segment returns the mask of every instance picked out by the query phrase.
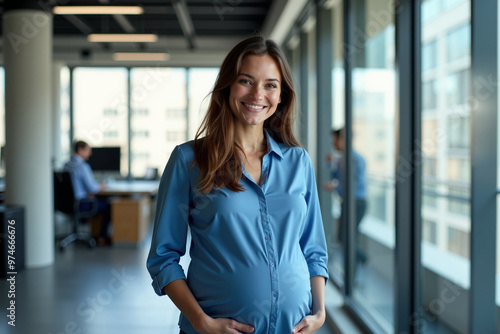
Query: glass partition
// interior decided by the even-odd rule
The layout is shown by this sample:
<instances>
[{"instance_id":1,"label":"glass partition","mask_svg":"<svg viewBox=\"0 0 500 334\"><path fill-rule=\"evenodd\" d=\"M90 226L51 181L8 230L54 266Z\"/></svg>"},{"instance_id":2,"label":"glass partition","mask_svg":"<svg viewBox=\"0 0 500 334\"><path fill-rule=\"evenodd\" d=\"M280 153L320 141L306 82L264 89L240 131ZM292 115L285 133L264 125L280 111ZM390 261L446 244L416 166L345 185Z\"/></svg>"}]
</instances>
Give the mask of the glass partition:
<instances>
[{"instance_id":1,"label":"glass partition","mask_svg":"<svg viewBox=\"0 0 500 334\"><path fill-rule=\"evenodd\" d=\"M5 162L4 158L5 154L4 150L5 146L5 72L4 67L0 67L0 147L1 145L0 152L0 176L2 179L5 175Z\"/></svg>"},{"instance_id":2,"label":"glass partition","mask_svg":"<svg viewBox=\"0 0 500 334\"><path fill-rule=\"evenodd\" d=\"M127 121L128 113L127 72L126 68L91 68L79 67L74 70L74 83L73 87L74 107L74 139L87 141L92 147L115 146L121 146L121 152L120 175L128 175L128 169L127 138L128 134Z\"/></svg>"},{"instance_id":3,"label":"glass partition","mask_svg":"<svg viewBox=\"0 0 500 334\"><path fill-rule=\"evenodd\" d=\"M162 172L170 154L175 146L186 141L187 133L187 119L186 68L168 68L148 67L146 68L132 68L131 73L131 172L134 177L150 177L151 170L155 170L153 174Z\"/></svg>"},{"instance_id":4,"label":"glass partition","mask_svg":"<svg viewBox=\"0 0 500 334\"><path fill-rule=\"evenodd\" d=\"M60 134L61 142L61 161L69 161L72 152L72 148L70 134L70 126L71 128L70 119L70 71L68 67L62 67L60 73L60 99L61 117L60 122L61 136Z\"/></svg>"},{"instance_id":5,"label":"glass partition","mask_svg":"<svg viewBox=\"0 0 500 334\"><path fill-rule=\"evenodd\" d=\"M352 127L353 135L352 139L353 157L351 164L354 176L355 217L354 221L356 234L355 241L356 258L353 296L356 301L377 323L386 332L393 332L394 306L394 262L395 240L395 168L396 136L395 27L395 3L391 0L373 0L375 1L356 2L353 9L355 13L353 32L354 44L349 47L353 58L352 87L353 122Z\"/></svg>"},{"instance_id":6,"label":"glass partition","mask_svg":"<svg viewBox=\"0 0 500 334\"><path fill-rule=\"evenodd\" d=\"M470 109L469 105L470 85L470 1L456 0L425 0L421 2L422 18L422 54L422 125L422 225L422 297L423 307L420 314L414 319L415 323L422 332L449 332L466 333L468 326L468 293L470 274L470 175L471 171L470 154Z\"/></svg>"},{"instance_id":7,"label":"glass partition","mask_svg":"<svg viewBox=\"0 0 500 334\"><path fill-rule=\"evenodd\" d=\"M334 131L343 127L345 123L345 80L344 57L344 33L343 6L341 2L340 4L332 9L332 24L333 52L332 85L332 130ZM329 252L329 269L332 276L335 280L342 284L344 277L344 256L342 240L340 235L341 227L341 214L342 198L338 192L331 189L333 234L327 235L327 239ZM327 156L326 161L330 168L332 173L331 178L333 181L335 174L335 162L339 160L340 156L339 152L334 149L333 134L328 140L332 145L330 154Z\"/></svg>"},{"instance_id":8,"label":"glass partition","mask_svg":"<svg viewBox=\"0 0 500 334\"><path fill-rule=\"evenodd\" d=\"M219 68L190 68L188 71L188 98L189 104L188 127L188 139L190 140L194 139L195 134L198 129L201 122L207 111L210 99L210 94L212 90L219 72Z\"/></svg>"}]
</instances>

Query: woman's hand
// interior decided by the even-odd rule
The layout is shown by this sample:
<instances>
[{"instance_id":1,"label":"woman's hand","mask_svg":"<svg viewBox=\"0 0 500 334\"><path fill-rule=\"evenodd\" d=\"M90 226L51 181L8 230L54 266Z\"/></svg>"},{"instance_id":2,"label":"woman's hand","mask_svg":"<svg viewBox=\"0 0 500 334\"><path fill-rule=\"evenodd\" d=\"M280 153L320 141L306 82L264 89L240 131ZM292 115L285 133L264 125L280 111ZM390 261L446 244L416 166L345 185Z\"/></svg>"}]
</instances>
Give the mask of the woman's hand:
<instances>
[{"instance_id":1,"label":"woman's hand","mask_svg":"<svg viewBox=\"0 0 500 334\"><path fill-rule=\"evenodd\" d=\"M184 279L178 279L171 282L163 288L164 293L168 295L174 303L188 319L198 333L205 334L229 334L252 333L254 330L253 326L243 324L231 319L223 318L217 318L215 319L206 314L197 302Z\"/></svg>"},{"instance_id":2,"label":"woman's hand","mask_svg":"<svg viewBox=\"0 0 500 334\"><path fill-rule=\"evenodd\" d=\"M309 334L313 333L317 330L324 324L325 320L325 313L323 312L318 312L318 313L304 317L298 324L294 326L292 333L293 334Z\"/></svg>"},{"instance_id":3,"label":"woman's hand","mask_svg":"<svg viewBox=\"0 0 500 334\"><path fill-rule=\"evenodd\" d=\"M231 319L223 318L213 318L206 316L199 322L195 328L196 331L202 334L228 334L251 333L254 331L254 327L250 325L244 324Z\"/></svg>"},{"instance_id":4,"label":"woman's hand","mask_svg":"<svg viewBox=\"0 0 500 334\"><path fill-rule=\"evenodd\" d=\"M311 277L312 307L312 314L304 317L298 324L294 326L292 334L309 334L313 333L317 330L324 324L326 316L325 305L324 301L325 277L319 276Z\"/></svg>"}]
</instances>

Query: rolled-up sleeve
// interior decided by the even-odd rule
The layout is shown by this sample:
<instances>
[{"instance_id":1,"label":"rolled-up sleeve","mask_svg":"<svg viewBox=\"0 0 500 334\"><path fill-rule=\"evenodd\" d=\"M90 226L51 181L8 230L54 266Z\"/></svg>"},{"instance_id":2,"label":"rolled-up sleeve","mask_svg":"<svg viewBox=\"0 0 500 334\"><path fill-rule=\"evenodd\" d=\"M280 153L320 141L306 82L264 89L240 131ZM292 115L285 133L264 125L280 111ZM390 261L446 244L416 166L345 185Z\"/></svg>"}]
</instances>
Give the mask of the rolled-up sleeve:
<instances>
[{"instance_id":1,"label":"rolled-up sleeve","mask_svg":"<svg viewBox=\"0 0 500 334\"><path fill-rule=\"evenodd\" d=\"M305 198L307 205L307 209L304 228L300 238L300 244L309 269L310 277L319 276L324 276L328 281L328 274L327 263L328 259L326 242L319 201L315 176L313 167L309 155L304 151L303 161L307 188Z\"/></svg>"},{"instance_id":2,"label":"rolled-up sleeve","mask_svg":"<svg viewBox=\"0 0 500 334\"><path fill-rule=\"evenodd\" d=\"M164 294L162 289L171 282L178 279L186 279L184 271L179 263L180 257L185 254L188 229L190 194L190 187L189 168L179 145L173 151L163 173L159 188L151 246L147 261L147 268L153 280L152 284L155 291L160 296Z\"/></svg>"}]
</instances>

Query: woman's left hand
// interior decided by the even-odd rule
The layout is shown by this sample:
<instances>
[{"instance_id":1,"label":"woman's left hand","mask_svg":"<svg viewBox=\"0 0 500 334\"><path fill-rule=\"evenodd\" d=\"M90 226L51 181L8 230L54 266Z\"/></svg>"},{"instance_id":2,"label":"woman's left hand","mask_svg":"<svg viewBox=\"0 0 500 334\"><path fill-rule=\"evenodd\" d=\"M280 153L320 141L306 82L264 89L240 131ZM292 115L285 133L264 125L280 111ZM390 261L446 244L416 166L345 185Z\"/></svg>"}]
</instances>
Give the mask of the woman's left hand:
<instances>
[{"instance_id":1,"label":"woman's left hand","mask_svg":"<svg viewBox=\"0 0 500 334\"><path fill-rule=\"evenodd\" d=\"M325 316L324 312L318 312L318 313L304 317L298 324L294 326L292 334L311 334L315 332L317 330L324 324L325 320Z\"/></svg>"}]
</instances>

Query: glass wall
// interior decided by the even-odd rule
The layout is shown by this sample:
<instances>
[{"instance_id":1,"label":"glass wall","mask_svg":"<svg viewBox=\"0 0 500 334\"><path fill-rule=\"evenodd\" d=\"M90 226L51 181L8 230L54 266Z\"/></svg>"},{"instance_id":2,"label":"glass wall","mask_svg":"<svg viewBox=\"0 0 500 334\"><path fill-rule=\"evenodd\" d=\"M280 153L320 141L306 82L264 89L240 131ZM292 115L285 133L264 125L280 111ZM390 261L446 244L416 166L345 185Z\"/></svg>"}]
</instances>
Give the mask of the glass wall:
<instances>
[{"instance_id":1,"label":"glass wall","mask_svg":"<svg viewBox=\"0 0 500 334\"><path fill-rule=\"evenodd\" d=\"M317 155L317 64L317 48L315 16L310 16L302 28L305 29L308 36L307 55L308 61L307 78L303 78L308 81L307 83L308 93L307 102L307 124L307 139L305 142L307 150L316 169Z\"/></svg>"},{"instance_id":2,"label":"glass wall","mask_svg":"<svg viewBox=\"0 0 500 334\"><path fill-rule=\"evenodd\" d=\"M186 141L187 133L187 124L186 120L187 110L186 81L186 69L182 68L135 68L131 70L131 175L142 178L151 169L161 172L171 152L176 145Z\"/></svg>"},{"instance_id":3,"label":"glass wall","mask_svg":"<svg viewBox=\"0 0 500 334\"><path fill-rule=\"evenodd\" d=\"M61 161L65 162L69 160L72 153L70 129L71 128L70 113L70 79L70 71L68 67L62 67L60 73L60 105L61 111L60 128L61 132L60 136L61 140Z\"/></svg>"},{"instance_id":4,"label":"glass wall","mask_svg":"<svg viewBox=\"0 0 500 334\"><path fill-rule=\"evenodd\" d=\"M128 70L124 68L91 68L79 67L74 70L73 80L74 106L74 133L76 139L88 141L92 147L109 146L121 146L121 176L128 176L128 139L130 135L131 151L131 168L130 173L132 177L149 177L157 172L161 174L170 154L175 146L193 138L207 109L211 90L215 82L219 68L170 68L146 67L130 69L130 99L128 94ZM62 139L69 138L69 95L65 96L69 86L69 74L63 70L61 74L61 80L63 116L61 120ZM128 117L130 117L130 133L128 133ZM70 144L62 142L63 149ZM130 116L128 112L128 104L130 100Z\"/></svg>"},{"instance_id":5,"label":"glass wall","mask_svg":"<svg viewBox=\"0 0 500 334\"><path fill-rule=\"evenodd\" d=\"M470 19L470 1L434 0L424 0L421 5L422 15L422 49L421 53L422 65L422 191L422 293L423 311L419 320L421 329L427 331L452 331L465 334L468 327L468 290L470 279L470 175L471 171L470 154L470 109L469 105L470 85L470 48L471 42Z\"/></svg>"},{"instance_id":6,"label":"glass wall","mask_svg":"<svg viewBox=\"0 0 500 334\"><path fill-rule=\"evenodd\" d=\"M288 43L288 47L290 50L290 55L291 59L289 61L291 67L294 79L295 88L297 99L297 105L300 110L301 103L300 98L302 94L302 90L300 84L300 69L301 57L300 38L298 34L295 34ZM300 141L301 130L300 113L296 113L296 118L294 124L294 132Z\"/></svg>"},{"instance_id":7,"label":"glass wall","mask_svg":"<svg viewBox=\"0 0 500 334\"><path fill-rule=\"evenodd\" d=\"M126 68L89 68L81 67L74 70L73 92L74 102L74 135L76 140L83 140L93 147L121 146L120 174L128 175L128 149L127 145L128 131L127 121L128 113L128 97L127 78L128 74Z\"/></svg>"},{"instance_id":8,"label":"glass wall","mask_svg":"<svg viewBox=\"0 0 500 334\"><path fill-rule=\"evenodd\" d=\"M188 71L188 94L189 108L188 123L189 121L188 130L188 139L190 140L194 139L194 137L208 108L212 89L215 83L219 70L218 68L190 68Z\"/></svg>"},{"instance_id":9,"label":"glass wall","mask_svg":"<svg viewBox=\"0 0 500 334\"><path fill-rule=\"evenodd\" d=\"M5 146L5 71L3 67L0 67L0 178L3 178L5 175L5 163L4 158L5 154L4 150Z\"/></svg>"},{"instance_id":10,"label":"glass wall","mask_svg":"<svg viewBox=\"0 0 500 334\"><path fill-rule=\"evenodd\" d=\"M344 40L343 35L344 31L343 26L344 22L343 17L343 6L341 2L340 4L332 9L332 20L333 56L332 81L332 130L336 130L342 128L345 123L345 80L344 57ZM342 284L344 277L344 257L342 239L340 236L340 225L342 198L338 192L331 188L332 210L333 234L327 236L328 247L329 251L329 269L332 276L338 283ZM335 168L341 156L340 152L334 149L333 136L327 139L332 143L332 149L330 154L327 158L327 162L331 169L332 173L331 177L334 178ZM323 187L329 189L328 184Z\"/></svg>"},{"instance_id":11,"label":"glass wall","mask_svg":"<svg viewBox=\"0 0 500 334\"><path fill-rule=\"evenodd\" d=\"M384 332L391 333L410 324L417 333L465 333L470 331L469 325L481 318L469 310L469 303L482 298L472 298L469 291L471 282L471 212L480 212L486 199L481 197L471 200L471 176L474 165L483 168L484 161L480 160L481 144L472 140L471 104L480 103L483 96L471 96L471 90L479 94L495 91L498 85L488 77L471 80L471 45L476 45L478 58L482 59L483 39L472 44L471 35L475 31L471 25L471 5L477 6L477 12L497 7L491 2L482 6L469 0L420 0L420 46L421 72L416 78L420 89L411 91L420 95L421 141L416 142L411 133L398 133L399 116L411 110L398 110L399 100L398 89L407 90L410 80L396 83L395 16L401 11L405 15L417 15L412 8L400 8L398 1L388 0L360 1L348 2L352 10L345 17L341 10L342 1L334 3L332 14L333 63L332 76L332 127L336 129L345 126L344 76L343 61L347 55L352 72L352 136L353 159L346 164L353 171L356 219L351 222L356 233L355 242L354 286L351 294L350 285L346 284L345 295L348 309L360 315L360 319L372 318ZM405 268L394 268L396 195L399 200L419 195L421 222L398 222L398 240L406 240L414 227L421 227L420 248L404 249L401 255L411 260ZM334 281L341 290L345 269L350 267L344 262L344 246L341 208L334 203L332 213L334 232L327 236L330 255L329 267ZM422 157L412 156L411 163L419 164L416 170L422 172L421 187L401 187L401 193L396 194L396 186L401 180L394 167L402 165L397 156L399 136L405 146L409 142L422 152ZM419 292L416 299L422 302L406 322L404 318L405 308L414 309L399 298L394 305L394 291L411 294L411 290ZM329 160L332 167L342 166L344 138L340 135ZM409 273L415 269L422 274L415 283L397 282L397 269ZM343 22L345 18L353 19L351 40L341 41ZM293 49L293 64L299 64L311 51ZM333 203L342 201L342 170L336 175L338 198L332 199ZM474 23L480 31L493 25L491 21L483 23L479 18ZM412 251L421 251L419 260L411 261ZM406 65L410 53L404 53L399 60ZM409 24L400 21L403 33L408 33ZM344 48L341 57L337 55L339 43ZM474 70L484 73L483 63ZM480 272L484 271L480 262L476 267ZM291 34L288 44L297 37ZM471 152L475 153L475 160L471 162ZM477 228L479 235L486 231ZM500 228L496 235L500 241ZM496 254L500 260L500 247ZM500 276L500 264L496 272ZM414 188L420 193L411 193ZM400 121L405 125L406 117Z\"/></svg>"},{"instance_id":12,"label":"glass wall","mask_svg":"<svg viewBox=\"0 0 500 334\"><path fill-rule=\"evenodd\" d=\"M352 83L352 139L353 159L351 166L354 176L355 218L352 222L355 226L356 234L355 243L356 257L353 297L370 315L385 332L393 332L394 313L393 294L394 282L395 206L395 156L396 142L395 49L394 0L375 0L363 2L355 2L353 34L354 42L349 47L353 62ZM344 141L342 138L338 146L341 151L344 147Z\"/></svg>"}]
</instances>

